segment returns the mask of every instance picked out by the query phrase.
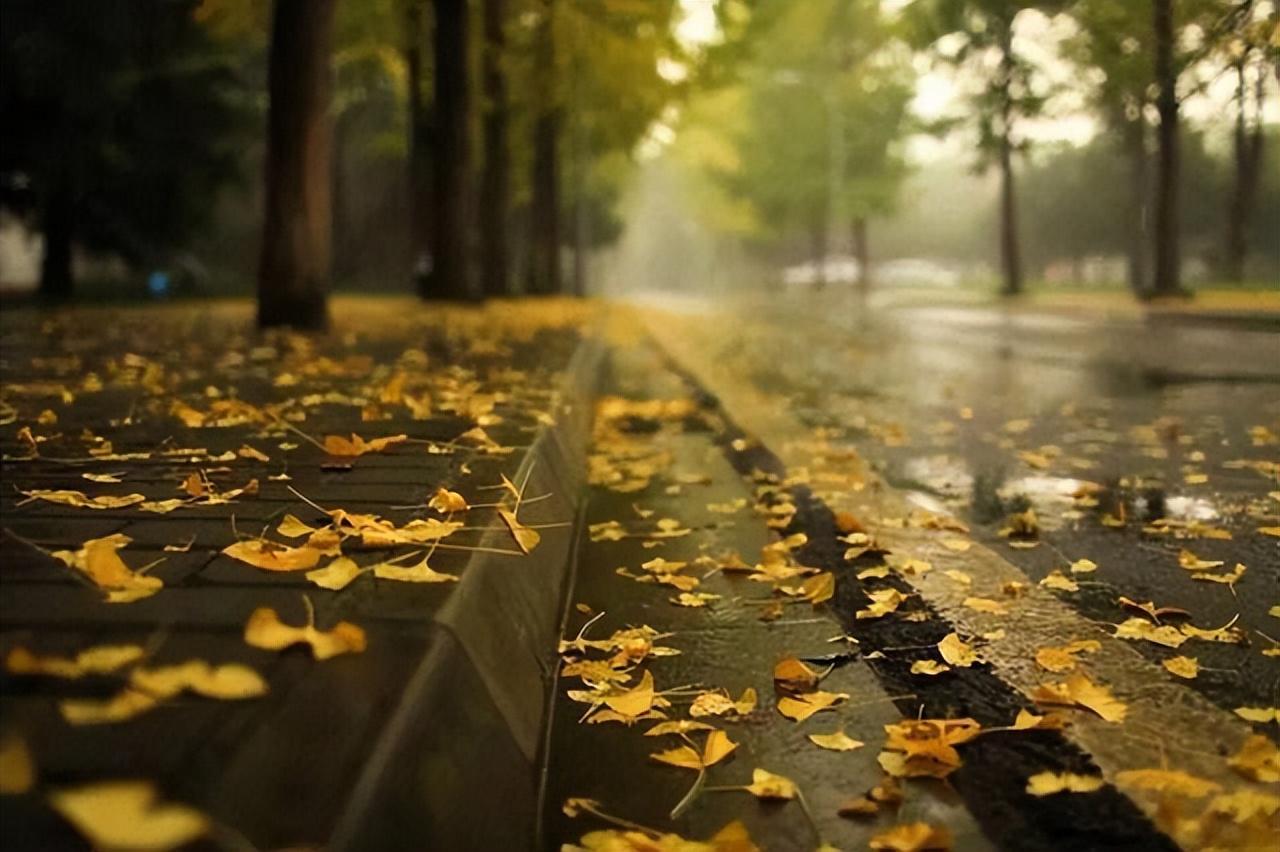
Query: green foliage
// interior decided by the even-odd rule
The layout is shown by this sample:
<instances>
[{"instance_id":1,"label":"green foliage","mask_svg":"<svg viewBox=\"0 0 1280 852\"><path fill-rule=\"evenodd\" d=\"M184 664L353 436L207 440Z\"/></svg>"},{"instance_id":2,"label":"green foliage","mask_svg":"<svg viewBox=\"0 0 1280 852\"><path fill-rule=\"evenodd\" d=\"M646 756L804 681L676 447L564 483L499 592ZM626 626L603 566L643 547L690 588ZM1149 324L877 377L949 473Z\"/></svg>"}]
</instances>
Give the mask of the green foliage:
<instances>
[{"instance_id":1,"label":"green foliage","mask_svg":"<svg viewBox=\"0 0 1280 852\"><path fill-rule=\"evenodd\" d=\"M710 89L699 93L681 125L678 154L715 175L723 192L700 192L714 220L739 233L754 224L760 236L778 239L827 227L829 211L838 208L847 218L880 215L891 210L907 170L899 143L909 126L907 111L914 78L908 52L873 0L815 0L804 4L762 0L751 7L749 19L736 21L739 43L729 41L710 56L733 63L732 70L714 75Z\"/></svg>"}]
</instances>

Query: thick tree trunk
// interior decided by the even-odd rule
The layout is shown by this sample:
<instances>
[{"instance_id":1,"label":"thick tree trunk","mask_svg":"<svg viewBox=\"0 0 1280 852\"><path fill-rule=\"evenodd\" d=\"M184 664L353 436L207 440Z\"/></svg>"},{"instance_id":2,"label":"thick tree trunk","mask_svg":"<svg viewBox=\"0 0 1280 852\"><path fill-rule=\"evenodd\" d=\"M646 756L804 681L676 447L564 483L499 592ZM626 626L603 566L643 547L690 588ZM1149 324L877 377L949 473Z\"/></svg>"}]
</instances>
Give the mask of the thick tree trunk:
<instances>
[{"instance_id":1,"label":"thick tree trunk","mask_svg":"<svg viewBox=\"0 0 1280 852\"><path fill-rule=\"evenodd\" d=\"M484 167L482 177L480 201L480 235L482 258L482 280L484 295L493 297L506 295L509 290L508 224L510 187L510 154L508 146L508 122L507 83L504 69L506 6L505 0L484 0L484 30L483 85L485 100L484 131Z\"/></svg>"},{"instance_id":2,"label":"thick tree trunk","mask_svg":"<svg viewBox=\"0 0 1280 852\"><path fill-rule=\"evenodd\" d=\"M44 246L42 258L38 293L41 298L51 301L61 301L70 297L74 289L72 259L75 225L75 193L65 180L60 180L52 187L44 207L41 224Z\"/></svg>"},{"instance_id":3,"label":"thick tree trunk","mask_svg":"<svg viewBox=\"0 0 1280 852\"><path fill-rule=\"evenodd\" d=\"M1146 137L1146 121L1140 116L1126 122L1124 128L1124 138L1129 175L1129 207L1127 219L1127 266L1128 284L1136 297L1145 298L1148 287L1148 191Z\"/></svg>"},{"instance_id":4,"label":"thick tree trunk","mask_svg":"<svg viewBox=\"0 0 1280 852\"><path fill-rule=\"evenodd\" d=\"M1154 274L1151 293L1158 296L1180 294L1179 201L1179 156L1178 103L1176 91L1177 74L1174 65L1174 47L1173 0L1153 0L1153 28L1155 51L1154 71L1157 88L1156 106L1159 115L1157 180L1154 216Z\"/></svg>"},{"instance_id":5,"label":"thick tree trunk","mask_svg":"<svg viewBox=\"0 0 1280 852\"><path fill-rule=\"evenodd\" d=\"M1237 83L1237 111L1233 142L1234 178L1228 211L1223 270L1224 277L1229 281L1242 282L1245 277L1248 252L1248 237L1256 195L1261 163L1263 137L1261 125L1263 86L1257 86L1256 119L1254 128L1250 131L1247 113L1249 94L1246 57L1236 63Z\"/></svg>"},{"instance_id":6,"label":"thick tree trunk","mask_svg":"<svg viewBox=\"0 0 1280 852\"><path fill-rule=\"evenodd\" d=\"M472 208L470 139L469 132L471 101L468 83L468 9L466 0L435 0L435 109L437 124L433 215L434 229L434 295L447 298L470 299L475 297L470 274L469 229Z\"/></svg>"},{"instance_id":7,"label":"thick tree trunk","mask_svg":"<svg viewBox=\"0 0 1280 852\"><path fill-rule=\"evenodd\" d=\"M258 280L258 319L260 326L289 325L305 328L322 328L328 322L327 295L331 270L332 127L329 115L331 34L336 0L275 0L269 62L269 102L264 229Z\"/></svg>"},{"instance_id":8,"label":"thick tree trunk","mask_svg":"<svg viewBox=\"0 0 1280 852\"><path fill-rule=\"evenodd\" d=\"M1011 137L1011 129L1013 113L1012 96L1010 88L1013 74L1012 29L1011 25L1006 25L1001 47L1001 77L1003 82L1001 123L999 141L1000 203L1000 248L1003 277L1002 294L1006 296L1014 296L1023 292L1023 278L1017 225L1016 193L1013 166L1013 143Z\"/></svg>"},{"instance_id":9,"label":"thick tree trunk","mask_svg":"<svg viewBox=\"0 0 1280 852\"><path fill-rule=\"evenodd\" d=\"M424 269L418 269L419 262L429 257L432 232L430 212L431 186L430 141L431 136L430 117L423 94L423 49L426 37L423 22L424 0L407 0L404 6L405 16L405 33L404 54L407 76L408 182L408 217L410 257L415 269L416 283L423 297L430 295L429 278Z\"/></svg>"},{"instance_id":10,"label":"thick tree trunk","mask_svg":"<svg viewBox=\"0 0 1280 852\"><path fill-rule=\"evenodd\" d=\"M865 296L869 293L872 285L871 260L869 243L868 224L865 217L859 216L853 221L853 231L852 235L855 255L858 267L858 287L861 294Z\"/></svg>"},{"instance_id":11,"label":"thick tree trunk","mask_svg":"<svg viewBox=\"0 0 1280 852\"><path fill-rule=\"evenodd\" d=\"M559 200L559 146L562 118L556 95L554 25L554 0L543 0L543 16L536 51L536 73L545 99L535 123L533 146L529 290L537 294L557 293L561 291Z\"/></svg>"}]
</instances>

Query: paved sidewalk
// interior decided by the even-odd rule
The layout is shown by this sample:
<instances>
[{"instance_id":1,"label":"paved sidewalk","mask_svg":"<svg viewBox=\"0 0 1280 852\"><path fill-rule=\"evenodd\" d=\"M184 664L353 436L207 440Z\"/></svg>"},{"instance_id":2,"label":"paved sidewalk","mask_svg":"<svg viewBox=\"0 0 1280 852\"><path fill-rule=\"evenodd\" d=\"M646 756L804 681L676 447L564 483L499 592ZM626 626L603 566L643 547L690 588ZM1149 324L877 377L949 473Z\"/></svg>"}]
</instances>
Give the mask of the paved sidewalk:
<instances>
[{"instance_id":1,"label":"paved sidewalk","mask_svg":"<svg viewBox=\"0 0 1280 852\"><path fill-rule=\"evenodd\" d=\"M587 310L571 303L545 302L472 308L390 300L339 299L333 333L320 339L250 332L250 305L233 303L50 312L5 311L2 338L3 540L0 544L0 653L9 662L0 680L0 733L26 744L37 778L30 794L2 798L6 849L74 848L84 841L48 806L48 794L116 778L152 782L162 800L187 803L209 816L214 845L266 847L351 843L380 818L386 847L422 848L422 837L393 839L401 812L387 819L374 792L398 771L395 745L418 749L420 779L401 790L420 799L427 779L443 789L404 811L442 838L467 817L466 797L476 792L458 766L469 759L482 768L531 764L474 642L482 607L469 572L520 572L561 577L576 497L554 461L538 460L589 400L562 397L563 383L593 371L574 360ZM413 566L428 552L431 569L463 581L403 582L363 572L341 591L321 588L302 571L266 571L221 552L230 544L262 538L296 547L315 539L285 537L276 529L289 514L318 529L331 523L322 509L384 519L403 531L416 519L459 521L460 529L444 538L386 547L345 531L340 550L362 568L402 557L397 567ZM77 699L100 703L139 691L130 673L192 661L248 666L265 680L265 695L222 701L187 688L124 722L74 725L66 716ZM244 637L251 612L269 606L287 625L302 626L311 606L320 631L348 621L363 631L363 649L317 662L303 644L281 651L249 646ZM118 553L127 567L164 584L157 593L129 603L107 603L108 592L51 554L117 534L129 540ZM101 645L141 647L142 658L110 672L74 678L25 673L20 657L67 657ZM517 523L541 528L528 556L492 507L447 514L426 507L439 488L450 489L473 505L517 502L502 486L504 475L526 487ZM512 833L531 832L534 787L509 770L500 782L480 778L490 792L505 792ZM366 440L407 436L359 457L329 452L315 443L354 434ZM450 738L474 739L467 754L406 723L408 701ZM88 502L121 497L111 509L67 504L80 498L57 492L80 492ZM516 618L494 630L530 629ZM336 548L311 567L333 564Z\"/></svg>"}]
</instances>

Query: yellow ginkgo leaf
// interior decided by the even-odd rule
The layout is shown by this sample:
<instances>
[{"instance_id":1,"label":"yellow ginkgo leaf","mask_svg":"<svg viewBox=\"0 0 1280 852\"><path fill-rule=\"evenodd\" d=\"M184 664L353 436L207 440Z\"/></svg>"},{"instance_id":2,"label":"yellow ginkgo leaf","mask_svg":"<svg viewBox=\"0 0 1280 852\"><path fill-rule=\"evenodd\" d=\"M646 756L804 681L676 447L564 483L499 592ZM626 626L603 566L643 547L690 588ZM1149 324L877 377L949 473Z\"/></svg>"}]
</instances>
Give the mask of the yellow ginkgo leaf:
<instances>
[{"instance_id":1,"label":"yellow ginkgo leaf","mask_svg":"<svg viewBox=\"0 0 1280 852\"><path fill-rule=\"evenodd\" d=\"M470 508L465 498L459 493L440 487L428 501L427 506L443 514L466 511Z\"/></svg>"},{"instance_id":2,"label":"yellow ginkgo leaf","mask_svg":"<svg viewBox=\"0 0 1280 852\"><path fill-rule=\"evenodd\" d=\"M90 498L81 492L72 490L34 490L20 492L28 498L23 503L33 500L39 500L81 508L99 509L101 510L123 508L141 503L146 500L145 495L134 493L126 495L102 495Z\"/></svg>"},{"instance_id":3,"label":"yellow ginkgo leaf","mask_svg":"<svg viewBox=\"0 0 1280 852\"><path fill-rule=\"evenodd\" d=\"M653 708L656 693L652 674L646 670L643 674L639 683L634 688L603 697L603 703L612 710L624 716L637 717Z\"/></svg>"},{"instance_id":4,"label":"yellow ginkgo leaf","mask_svg":"<svg viewBox=\"0 0 1280 852\"><path fill-rule=\"evenodd\" d=\"M815 691L794 696L784 696L778 699L777 708L781 714L795 721L803 721L819 711L825 710L848 698L848 694L819 691Z\"/></svg>"},{"instance_id":5,"label":"yellow ginkgo leaf","mask_svg":"<svg viewBox=\"0 0 1280 852\"><path fill-rule=\"evenodd\" d=\"M1163 661L1162 665L1168 671L1176 676L1187 679L1193 679L1198 676L1199 668L1198 660L1192 657L1180 656L1176 656Z\"/></svg>"},{"instance_id":6,"label":"yellow ginkgo leaf","mask_svg":"<svg viewBox=\"0 0 1280 852\"><path fill-rule=\"evenodd\" d=\"M348 557L340 557L331 561L327 566L309 571L305 575L307 580L320 587L335 591L343 589L356 579L362 572L356 562Z\"/></svg>"},{"instance_id":7,"label":"yellow ginkgo leaf","mask_svg":"<svg viewBox=\"0 0 1280 852\"><path fill-rule=\"evenodd\" d=\"M280 650L296 644L305 644L310 647L315 659L324 660L341 654L362 652L367 645L364 629L345 621L340 622L328 631L316 630L309 617L307 625L299 627L284 624L273 609L264 607L254 611L246 624L244 638L248 645L269 650Z\"/></svg>"},{"instance_id":8,"label":"yellow ginkgo leaf","mask_svg":"<svg viewBox=\"0 0 1280 852\"><path fill-rule=\"evenodd\" d=\"M435 583L458 582L460 578L456 575L436 571L429 566L427 558L423 558L419 563L411 566L402 566L387 562L379 563L373 567L374 576L379 579L390 580L402 582L427 583Z\"/></svg>"},{"instance_id":9,"label":"yellow ginkgo leaf","mask_svg":"<svg viewBox=\"0 0 1280 852\"><path fill-rule=\"evenodd\" d=\"M737 744L731 741L723 731L713 728L708 734L701 753L688 744L672 750L651 754L652 759L675 766L700 771L721 761L737 748Z\"/></svg>"},{"instance_id":10,"label":"yellow ginkgo leaf","mask_svg":"<svg viewBox=\"0 0 1280 852\"><path fill-rule=\"evenodd\" d=\"M246 699L267 693L267 684L256 671L247 666L234 663L213 666L202 660L192 660L182 664L152 668L140 668L133 670L130 676L130 686L158 698L169 698L187 690L205 697L228 700Z\"/></svg>"},{"instance_id":11,"label":"yellow ginkgo leaf","mask_svg":"<svg viewBox=\"0 0 1280 852\"><path fill-rule=\"evenodd\" d=\"M1180 770L1158 769L1139 769L1118 772L1115 777L1115 783L1121 787L1128 787L1173 795L1199 798L1220 791L1221 787L1218 783L1197 777Z\"/></svg>"},{"instance_id":12,"label":"yellow ginkgo leaf","mask_svg":"<svg viewBox=\"0 0 1280 852\"><path fill-rule=\"evenodd\" d=\"M223 554L264 570L276 572L286 572L310 569L315 567L322 555L321 551L307 546L292 547L263 539L247 539L228 546L222 550Z\"/></svg>"},{"instance_id":13,"label":"yellow ginkgo leaf","mask_svg":"<svg viewBox=\"0 0 1280 852\"><path fill-rule=\"evenodd\" d=\"M938 643L937 647L943 659L952 666L959 667L969 667L976 663L978 659L972 647L959 638L958 634L951 632Z\"/></svg>"},{"instance_id":14,"label":"yellow ginkgo leaf","mask_svg":"<svg viewBox=\"0 0 1280 852\"><path fill-rule=\"evenodd\" d=\"M157 792L148 781L113 781L54 791L50 796L50 805L67 820L96 847L107 849L124 849L160 852L185 845L203 836L211 828L208 819L198 811L185 805L157 803Z\"/></svg>"},{"instance_id":15,"label":"yellow ginkgo leaf","mask_svg":"<svg viewBox=\"0 0 1280 852\"><path fill-rule=\"evenodd\" d=\"M317 529L310 526L303 522L295 516L287 513L278 526L277 531L279 534L288 538L296 538L314 533Z\"/></svg>"},{"instance_id":16,"label":"yellow ginkgo leaf","mask_svg":"<svg viewBox=\"0 0 1280 852\"><path fill-rule=\"evenodd\" d=\"M42 675L70 679L74 679L89 675L109 674L142 658L145 652L140 645L115 645L111 646L96 646L77 653L74 659L54 656L40 657L20 645L11 649L5 660L5 668L12 675Z\"/></svg>"},{"instance_id":17,"label":"yellow ginkgo leaf","mask_svg":"<svg viewBox=\"0 0 1280 852\"><path fill-rule=\"evenodd\" d=\"M1068 772L1059 773L1044 772L1031 776L1028 780L1026 791L1030 795L1041 797L1062 792L1088 793L1101 789L1104 784L1104 779L1098 776L1081 775Z\"/></svg>"},{"instance_id":18,"label":"yellow ginkgo leaf","mask_svg":"<svg viewBox=\"0 0 1280 852\"><path fill-rule=\"evenodd\" d=\"M934 660L918 660L912 663L910 670L912 674L917 674L933 676L940 675L945 673L951 671L951 667Z\"/></svg>"},{"instance_id":19,"label":"yellow ginkgo leaf","mask_svg":"<svg viewBox=\"0 0 1280 852\"><path fill-rule=\"evenodd\" d=\"M771 799L790 800L795 798L797 791L796 785L792 780L780 775L775 774L761 768L755 768L753 772L752 783L743 789L760 799Z\"/></svg>"},{"instance_id":20,"label":"yellow ginkgo leaf","mask_svg":"<svg viewBox=\"0 0 1280 852\"><path fill-rule=\"evenodd\" d=\"M946 829L931 826L925 823L918 822L895 826L872 837L869 842L869 848L878 852L944 852L951 849L951 838Z\"/></svg>"},{"instance_id":21,"label":"yellow ginkgo leaf","mask_svg":"<svg viewBox=\"0 0 1280 852\"><path fill-rule=\"evenodd\" d=\"M1251 722L1263 724L1280 720L1280 709L1273 707L1240 707L1233 710L1237 715L1246 720Z\"/></svg>"},{"instance_id":22,"label":"yellow ginkgo leaf","mask_svg":"<svg viewBox=\"0 0 1280 852\"><path fill-rule=\"evenodd\" d=\"M1238 752L1226 761L1234 770L1242 776L1261 783L1273 783L1280 782L1280 748L1266 736L1255 734L1247 738Z\"/></svg>"},{"instance_id":23,"label":"yellow ginkgo leaf","mask_svg":"<svg viewBox=\"0 0 1280 852\"><path fill-rule=\"evenodd\" d=\"M394 444L407 440L407 435L397 435L366 440L352 432L349 439L336 435L329 435L325 437L323 444L325 451L333 456L342 457L354 457L373 452L379 452Z\"/></svg>"},{"instance_id":24,"label":"yellow ginkgo leaf","mask_svg":"<svg viewBox=\"0 0 1280 852\"><path fill-rule=\"evenodd\" d=\"M51 554L70 567L83 573L101 589L107 592L107 602L112 603L128 603L153 595L163 587L163 582L158 578L136 573L125 564L118 551L130 543L131 538L118 533L106 537L85 541L78 551L56 551Z\"/></svg>"},{"instance_id":25,"label":"yellow ginkgo leaf","mask_svg":"<svg viewBox=\"0 0 1280 852\"><path fill-rule=\"evenodd\" d=\"M848 751L863 747L866 744L850 737L843 731L843 728L829 734L810 734L807 738L816 745L824 749L835 751Z\"/></svg>"},{"instance_id":26,"label":"yellow ginkgo leaf","mask_svg":"<svg viewBox=\"0 0 1280 852\"><path fill-rule=\"evenodd\" d=\"M1032 693L1032 699L1039 704L1082 707L1090 710L1108 722L1117 723L1122 722L1127 712L1127 706L1115 698L1107 687L1093 683L1089 678L1080 673L1075 673L1065 682L1042 685Z\"/></svg>"},{"instance_id":27,"label":"yellow ginkgo leaf","mask_svg":"<svg viewBox=\"0 0 1280 852\"><path fill-rule=\"evenodd\" d=\"M521 551L526 554L530 553L540 543L540 536L537 531L526 526L517 519L516 512L504 507L497 510L499 515L507 526Z\"/></svg>"}]
</instances>

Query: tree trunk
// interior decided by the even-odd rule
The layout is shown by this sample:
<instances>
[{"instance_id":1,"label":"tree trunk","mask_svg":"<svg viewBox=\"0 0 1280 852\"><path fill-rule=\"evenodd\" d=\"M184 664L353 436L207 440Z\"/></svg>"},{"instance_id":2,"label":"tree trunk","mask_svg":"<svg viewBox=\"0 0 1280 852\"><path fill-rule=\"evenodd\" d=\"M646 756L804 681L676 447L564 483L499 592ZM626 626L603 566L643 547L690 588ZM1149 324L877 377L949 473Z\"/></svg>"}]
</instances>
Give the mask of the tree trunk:
<instances>
[{"instance_id":1,"label":"tree trunk","mask_svg":"<svg viewBox=\"0 0 1280 852\"><path fill-rule=\"evenodd\" d=\"M1176 91L1177 74L1174 65L1174 47L1173 0L1153 0L1153 29L1155 48L1155 82L1158 88L1156 103L1159 116L1157 180L1154 219L1154 275L1152 285L1152 295L1173 295L1181 293L1178 196L1179 172L1178 103Z\"/></svg>"},{"instance_id":2,"label":"tree trunk","mask_svg":"<svg viewBox=\"0 0 1280 852\"><path fill-rule=\"evenodd\" d=\"M269 101L264 228L258 280L258 321L261 326L290 325L305 328L322 328L328 322L327 297L331 268L331 179L330 64L332 23L336 0L275 0L269 60Z\"/></svg>"},{"instance_id":3,"label":"tree trunk","mask_svg":"<svg viewBox=\"0 0 1280 852\"><path fill-rule=\"evenodd\" d=\"M1002 83L999 146L1000 193L1000 242L1003 277L1002 295L1015 296L1023 292L1023 278L1017 228L1017 218L1011 128L1013 113L1011 85L1013 71L1012 22L1005 25L1001 46L1001 77Z\"/></svg>"},{"instance_id":4,"label":"tree trunk","mask_svg":"<svg viewBox=\"0 0 1280 852\"><path fill-rule=\"evenodd\" d=\"M484 135L484 162L480 200L480 233L482 257L482 282L485 295L494 297L508 294L508 226L510 183L510 154L508 146L508 120L507 83L504 69L506 6L505 0L484 0L484 32L483 83L485 100Z\"/></svg>"},{"instance_id":5,"label":"tree trunk","mask_svg":"<svg viewBox=\"0 0 1280 852\"><path fill-rule=\"evenodd\" d=\"M1148 282L1147 258L1149 249L1147 237L1148 195L1146 136L1146 123L1139 112L1138 117L1127 121L1124 126L1124 136L1129 175L1129 207L1127 219L1127 264L1128 284L1136 297L1146 298Z\"/></svg>"},{"instance_id":6,"label":"tree trunk","mask_svg":"<svg viewBox=\"0 0 1280 852\"><path fill-rule=\"evenodd\" d=\"M1262 129L1262 111L1263 87L1260 83L1256 88L1255 123L1251 132L1247 114L1249 91L1247 79L1247 55L1237 61L1235 69L1237 76L1237 112L1233 140L1234 180L1228 209L1223 271L1226 281L1241 282L1245 279L1248 250L1248 238L1260 170L1263 138Z\"/></svg>"},{"instance_id":7,"label":"tree trunk","mask_svg":"<svg viewBox=\"0 0 1280 852\"><path fill-rule=\"evenodd\" d=\"M468 225L471 221L471 169L469 123L471 105L468 83L468 8L466 0L435 0L435 109L437 125L433 202L434 295L450 298L469 299L475 296L471 281Z\"/></svg>"},{"instance_id":8,"label":"tree trunk","mask_svg":"<svg viewBox=\"0 0 1280 852\"><path fill-rule=\"evenodd\" d=\"M858 267L858 287L861 295L866 296L870 291L872 283L871 260L869 244L868 225L866 217L860 216L853 221L853 231L852 235L855 255Z\"/></svg>"},{"instance_id":9,"label":"tree trunk","mask_svg":"<svg viewBox=\"0 0 1280 852\"><path fill-rule=\"evenodd\" d=\"M409 256L415 270L415 281L421 296L428 297L430 276L418 264L429 257L432 232L430 213L431 186L430 141L431 136L430 117L423 96L423 48L425 37L422 14L425 0L408 0L405 4L405 33L404 56L407 74L408 185L409 229Z\"/></svg>"},{"instance_id":10,"label":"tree trunk","mask_svg":"<svg viewBox=\"0 0 1280 852\"><path fill-rule=\"evenodd\" d=\"M554 26L554 0L543 0L543 16L536 49L536 74L544 100L534 126L532 178L530 267L529 292L540 294L558 293L561 289L559 209L559 141L561 126L561 112L556 92Z\"/></svg>"},{"instance_id":11,"label":"tree trunk","mask_svg":"<svg viewBox=\"0 0 1280 852\"><path fill-rule=\"evenodd\" d=\"M811 247L816 274L814 281L814 289L823 289L827 283L826 268L826 261L828 250L829 224L826 216L827 210L823 211L815 215L811 229Z\"/></svg>"},{"instance_id":12,"label":"tree trunk","mask_svg":"<svg viewBox=\"0 0 1280 852\"><path fill-rule=\"evenodd\" d=\"M57 180L45 202L41 225L44 242L38 294L43 299L54 301L67 300L72 294L74 284L72 262L75 225L75 201L74 192L64 177Z\"/></svg>"}]
</instances>

